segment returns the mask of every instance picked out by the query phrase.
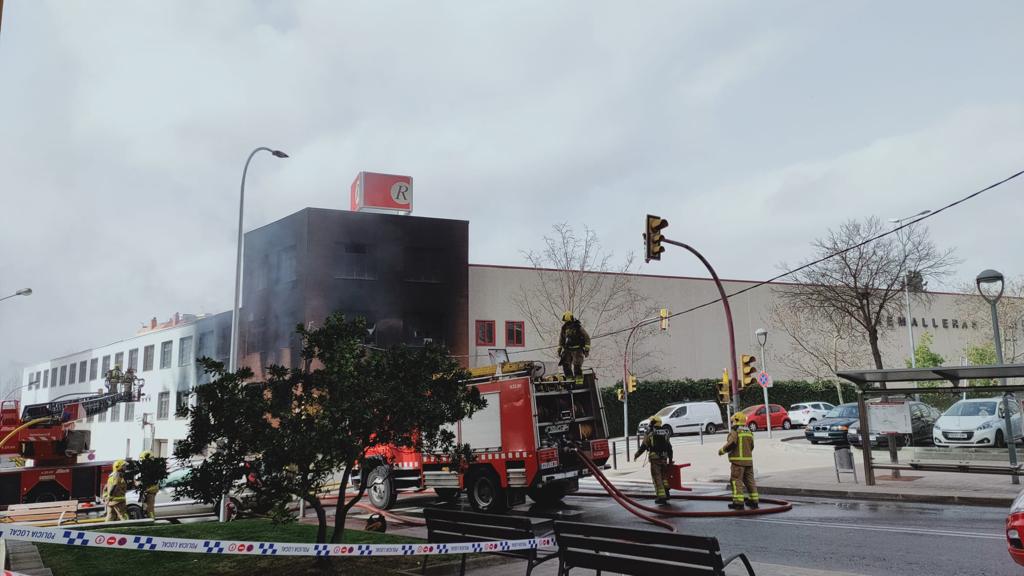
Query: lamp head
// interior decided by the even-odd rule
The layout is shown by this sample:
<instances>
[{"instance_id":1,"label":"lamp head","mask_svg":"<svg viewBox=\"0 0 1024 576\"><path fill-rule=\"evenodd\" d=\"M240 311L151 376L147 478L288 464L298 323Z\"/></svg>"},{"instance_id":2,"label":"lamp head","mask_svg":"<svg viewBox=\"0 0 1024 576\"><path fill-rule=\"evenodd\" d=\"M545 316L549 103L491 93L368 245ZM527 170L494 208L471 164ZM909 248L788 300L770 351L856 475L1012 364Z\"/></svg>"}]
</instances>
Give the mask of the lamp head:
<instances>
[{"instance_id":1,"label":"lamp head","mask_svg":"<svg viewBox=\"0 0 1024 576\"><path fill-rule=\"evenodd\" d=\"M987 269L980 272L976 278L976 284L980 294L989 302L995 302L1001 297L1004 287L1004 277L1002 273L992 269ZM998 284L998 291L994 296L984 290L982 285L993 285Z\"/></svg>"},{"instance_id":2,"label":"lamp head","mask_svg":"<svg viewBox=\"0 0 1024 576\"><path fill-rule=\"evenodd\" d=\"M32 294L32 289L30 288L24 288L16 291L16 295L23 296L28 296Z\"/></svg>"},{"instance_id":3,"label":"lamp head","mask_svg":"<svg viewBox=\"0 0 1024 576\"><path fill-rule=\"evenodd\" d=\"M767 340L768 332L765 328L760 328L755 331L755 335L757 338L761 346L764 346Z\"/></svg>"},{"instance_id":4,"label":"lamp head","mask_svg":"<svg viewBox=\"0 0 1024 576\"><path fill-rule=\"evenodd\" d=\"M289 155L284 152L280 150L271 150L272 154L276 157L281 158L289 158Z\"/></svg>"}]
</instances>

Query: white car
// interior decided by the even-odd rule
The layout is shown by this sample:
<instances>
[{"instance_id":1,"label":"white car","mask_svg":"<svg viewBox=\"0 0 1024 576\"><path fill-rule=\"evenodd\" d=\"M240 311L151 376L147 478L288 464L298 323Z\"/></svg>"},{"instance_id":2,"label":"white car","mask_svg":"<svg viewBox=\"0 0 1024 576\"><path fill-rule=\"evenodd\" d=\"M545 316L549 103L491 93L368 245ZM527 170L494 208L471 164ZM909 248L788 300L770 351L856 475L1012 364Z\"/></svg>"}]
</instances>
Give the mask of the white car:
<instances>
[{"instance_id":1,"label":"white car","mask_svg":"<svg viewBox=\"0 0 1024 576\"><path fill-rule=\"evenodd\" d=\"M827 413L836 407L830 403L822 402L806 402L792 405L788 411L792 425L806 426L825 418Z\"/></svg>"},{"instance_id":2,"label":"white car","mask_svg":"<svg viewBox=\"0 0 1024 576\"><path fill-rule=\"evenodd\" d=\"M174 499L174 488L185 482L191 471L189 468L179 468L169 473L168 477L161 482L155 500L155 512L157 518L169 518L173 519L185 517L219 515L219 503L205 503L190 499ZM134 490L129 490L126 495L128 518L133 519L145 519L144 503L140 501L140 494ZM228 520L234 519L242 508L239 492L243 485L236 489L236 493L229 498L227 509Z\"/></svg>"},{"instance_id":3,"label":"white car","mask_svg":"<svg viewBox=\"0 0 1024 576\"><path fill-rule=\"evenodd\" d=\"M713 402L692 402L675 404L667 406L655 414L662 419L662 428L667 428L671 433L676 434L689 432L694 433L702 431L706 434L711 434L724 427L721 410L718 404ZM638 434L646 434L649 426L650 417L641 421L638 426Z\"/></svg>"},{"instance_id":4,"label":"white car","mask_svg":"<svg viewBox=\"0 0 1024 576\"><path fill-rule=\"evenodd\" d=\"M988 446L1005 446L1006 434L1005 430L1003 398L999 397L961 400L948 409L935 423L933 429L933 441L935 445L944 447L957 446L983 447ZM1010 401L1009 406L1014 441L1022 437L1020 405L1015 401Z\"/></svg>"}]
</instances>

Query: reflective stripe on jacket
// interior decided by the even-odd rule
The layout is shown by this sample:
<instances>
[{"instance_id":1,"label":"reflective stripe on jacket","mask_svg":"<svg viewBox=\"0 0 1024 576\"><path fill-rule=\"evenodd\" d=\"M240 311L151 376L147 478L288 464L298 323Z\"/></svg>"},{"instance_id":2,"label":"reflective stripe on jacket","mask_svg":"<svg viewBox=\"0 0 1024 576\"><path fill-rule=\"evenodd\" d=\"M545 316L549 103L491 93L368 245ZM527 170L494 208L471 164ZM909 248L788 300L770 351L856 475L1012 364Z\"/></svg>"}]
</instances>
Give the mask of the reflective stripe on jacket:
<instances>
[{"instance_id":1,"label":"reflective stripe on jacket","mask_svg":"<svg viewBox=\"0 0 1024 576\"><path fill-rule=\"evenodd\" d=\"M745 428L741 428L730 432L723 450L728 453L729 461L734 464L742 466L752 466L752 452L754 448L754 434Z\"/></svg>"}]
</instances>

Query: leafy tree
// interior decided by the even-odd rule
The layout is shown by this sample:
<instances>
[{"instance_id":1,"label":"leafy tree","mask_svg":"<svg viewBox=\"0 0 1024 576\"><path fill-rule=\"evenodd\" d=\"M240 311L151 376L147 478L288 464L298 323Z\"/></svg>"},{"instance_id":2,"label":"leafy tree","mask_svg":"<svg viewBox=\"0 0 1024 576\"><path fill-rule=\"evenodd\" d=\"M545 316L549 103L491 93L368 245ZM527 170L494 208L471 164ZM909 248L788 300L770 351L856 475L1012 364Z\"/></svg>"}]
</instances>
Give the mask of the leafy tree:
<instances>
[{"instance_id":1,"label":"leafy tree","mask_svg":"<svg viewBox=\"0 0 1024 576\"><path fill-rule=\"evenodd\" d=\"M327 514L319 496L329 482L342 475L330 543L341 542L348 511L364 496L365 481L353 499L344 498L355 467L367 471L373 463L368 455L372 449L386 445L416 449L453 450L455 436L442 426L464 419L485 404L476 389L463 385L466 374L443 347L432 345L422 348L395 347L384 350L369 350L363 344L366 328L364 320L347 321L341 314L333 314L317 329L296 328L303 341L301 368L292 369L271 365L266 382L247 382L253 374L245 368L228 374L220 364L204 359L204 365L216 375L214 382L197 387L197 405L190 409L189 435L176 447L176 456L182 460L199 456L212 446L209 456L197 464L184 493L211 502L238 479L240 470L247 465L255 472L252 488L261 502L272 505L300 497L316 512L318 523L317 543L327 542Z\"/></svg>"},{"instance_id":2,"label":"leafy tree","mask_svg":"<svg viewBox=\"0 0 1024 576\"><path fill-rule=\"evenodd\" d=\"M933 335L928 332L924 332L920 337L919 342L914 351L916 367L922 368L943 366L945 359L940 355L930 349L933 342ZM905 363L908 368L913 367L911 362L908 358Z\"/></svg>"},{"instance_id":3,"label":"leafy tree","mask_svg":"<svg viewBox=\"0 0 1024 576\"><path fill-rule=\"evenodd\" d=\"M969 364L973 366L988 366L998 364L994 344L990 342L980 345L970 345L965 350L965 355ZM970 381L969 385L974 386L992 386L996 385L996 379L976 379Z\"/></svg>"}]
</instances>

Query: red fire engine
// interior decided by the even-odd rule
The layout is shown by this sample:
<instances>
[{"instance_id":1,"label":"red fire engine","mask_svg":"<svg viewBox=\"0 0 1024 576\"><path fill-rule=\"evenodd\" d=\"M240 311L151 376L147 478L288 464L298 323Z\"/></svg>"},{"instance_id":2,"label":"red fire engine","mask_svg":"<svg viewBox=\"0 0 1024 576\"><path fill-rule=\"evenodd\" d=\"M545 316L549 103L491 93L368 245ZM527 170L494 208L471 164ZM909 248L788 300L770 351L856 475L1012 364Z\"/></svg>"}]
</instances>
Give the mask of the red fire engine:
<instances>
[{"instance_id":1,"label":"red fire engine","mask_svg":"<svg viewBox=\"0 0 1024 576\"><path fill-rule=\"evenodd\" d=\"M472 507L477 511L498 512L525 501L526 494L539 503L553 503L578 490L578 480L590 472L577 456L580 452L601 466L609 459L607 426L602 402L594 372L587 370L582 380L565 379L560 376L544 377L544 364L531 362L517 362L502 365L500 370L489 369L492 374L471 379L466 385L476 386L487 401L487 407L454 426L458 443L470 445L470 453L457 463L442 454L426 454L423 459L424 488L434 488L442 499L455 499L462 490L466 492Z\"/></svg>"},{"instance_id":2,"label":"red fire engine","mask_svg":"<svg viewBox=\"0 0 1024 576\"><path fill-rule=\"evenodd\" d=\"M32 465L27 467L0 468L0 506L5 507L12 504L70 500L93 501L101 494L101 488L111 470L112 462L97 462L77 463L78 456L89 452L90 431L73 429L77 421L105 411L118 403L138 401L143 380L132 378L111 383L110 393L103 393L70 395L45 403L27 405L22 412L18 401L3 401L0 405L0 438L4 439L0 448L0 455L8 457L17 456L31 461Z\"/></svg>"}]
</instances>

